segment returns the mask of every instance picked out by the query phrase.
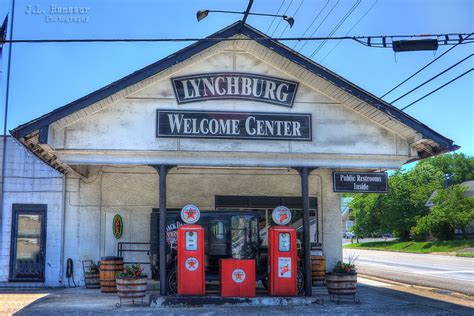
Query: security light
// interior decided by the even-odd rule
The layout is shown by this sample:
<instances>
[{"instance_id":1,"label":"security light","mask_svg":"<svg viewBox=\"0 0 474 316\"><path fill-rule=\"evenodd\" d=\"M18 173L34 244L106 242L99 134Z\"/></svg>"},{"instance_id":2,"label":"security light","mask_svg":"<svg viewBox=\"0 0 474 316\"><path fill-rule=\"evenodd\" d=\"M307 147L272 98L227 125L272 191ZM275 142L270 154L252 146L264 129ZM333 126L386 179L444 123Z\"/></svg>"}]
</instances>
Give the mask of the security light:
<instances>
[{"instance_id":1,"label":"security light","mask_svg":"<svg viewBox=\"0 0 474 316\"><path fill-rule=\"evenodd\" d=\"M263 16L275 17L279 17L283 18L289 25L291 29L294 23L295 22L293 17L284 15L278 15L262 13L252 13L248 12L249 7L248 10L243 12L234 11L214 10L198 10L196 14L197 20L198 22L207 17L210 12L224 13L237 14L243 14L244 16L243 20L244 24L246 20L248 15Z\"/></svg>"},{"instance_id":2,"label":"security light","mask_svg":"<svg viewBox=\"0 0 474 316\"><path fill-rule=\"evenodd\" d=\"M209 10L201 10L197 11L196 15L197 19L198 22L207 17L209 13Z\"/></svg>"},{"instance_id":3,"label":"security light","mask_svg":"<svg viewBox=\"0 0 474 316\"><path fill-rule=\"evenodd\" d=\"M293 27L294 22L294 18L293 18L289 16L283 15L285 16L282 16L285 21L288 22L289 25L291 29L292 25Z\"/></svg>"}]
</instances>

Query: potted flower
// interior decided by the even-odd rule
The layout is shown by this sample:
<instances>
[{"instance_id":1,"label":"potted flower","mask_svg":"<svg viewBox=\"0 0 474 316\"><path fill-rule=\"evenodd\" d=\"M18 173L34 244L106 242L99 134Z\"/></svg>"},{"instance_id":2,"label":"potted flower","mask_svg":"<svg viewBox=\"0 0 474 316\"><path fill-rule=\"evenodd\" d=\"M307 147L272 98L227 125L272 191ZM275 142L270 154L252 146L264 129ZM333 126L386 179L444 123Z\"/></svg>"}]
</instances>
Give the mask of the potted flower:
<instances>
[{"instance_id":1,"label":"potted flower","mask_svg":"<svg viewBox=\"0 0 474 316\"><path fill-rule=\"evenodd\" d=\"M117 274L116 280L117 293L121 302L116 305L120 306L122 302L122 299L128 299L132 301L133 304L135 299L141 299L143 304L143 300L146 294L147 282L147 274L143 272L143 269L140 264L134 264L131 266L126 266L122 272Z\"/></svg>"},{"instance_id":2,"label":"potted flower","mask_svg":"<svg viewBox=\"0 0 474 316\"><path fill-rule=\"evenodd\" d=\"M331 296L331 300L334 300L335 296L339 302L340 296L352 296L355 303L360 301L356 298L357 280L357 273L356 268L354 263L356 259L352 255L347 262L338 261L331 273L326 273L326 283L329 295Z\"/></svg>"},{"instance_id":3,"label":"potted flower","mask_svg":"<svg viewBox=\"0 0 474 316\"><path fill-rule=\"evenodd\" d=\"M91 289L96 289L100 288L100 272L99 263L95 263L95 262L91 260L87 260L86 263L89 263L88 267L84 268L84 273L85 287Z\"/></svg>"}]
</instances>

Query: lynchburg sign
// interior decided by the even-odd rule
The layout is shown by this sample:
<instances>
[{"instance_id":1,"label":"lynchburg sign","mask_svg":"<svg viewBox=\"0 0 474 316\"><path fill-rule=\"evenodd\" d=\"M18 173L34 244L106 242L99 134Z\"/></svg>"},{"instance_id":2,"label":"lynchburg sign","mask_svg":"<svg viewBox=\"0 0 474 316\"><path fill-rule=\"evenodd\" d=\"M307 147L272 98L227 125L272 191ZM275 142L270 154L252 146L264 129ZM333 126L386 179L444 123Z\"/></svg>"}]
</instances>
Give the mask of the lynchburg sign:
<instances>
[{"instance_id":1,"label":"lynchburg sign","mask_svg":"<svg viewBox=\"0 0 474 316\"><path fill-rule=\"evenodd\" d=\"M386 172L373 173L345 172L333 172L333 186L334 192L347 192L370 193L384 193L388 192L388 176Z\"/></svg>"},{"instance_id":2,"label":"lynchburg sign","mask_svg":"<svg viewBox=\"0 0 474 316\"><path fill-rule=\"evenodd\" d=\"M210 73L208 74L202 74L172 78L172 83L178 104L210 100L235 99L244 99L270 103L292 108L298 87L297 82L271 77L252 74L240 73Z\"/></svg>"},{"instance_id":3,"label":"lynchburg sign","mask_svg":"<svg viewBox=\"0 0 474 316\"><path fill-rule=\"evenodd\" d=\"M256 112L191 111L157 110L157 137L205 138L223 138L246 139L281 140L308 141L312 140L311 123L311 114L268 113Z\"/></svg>"}]
</instances>

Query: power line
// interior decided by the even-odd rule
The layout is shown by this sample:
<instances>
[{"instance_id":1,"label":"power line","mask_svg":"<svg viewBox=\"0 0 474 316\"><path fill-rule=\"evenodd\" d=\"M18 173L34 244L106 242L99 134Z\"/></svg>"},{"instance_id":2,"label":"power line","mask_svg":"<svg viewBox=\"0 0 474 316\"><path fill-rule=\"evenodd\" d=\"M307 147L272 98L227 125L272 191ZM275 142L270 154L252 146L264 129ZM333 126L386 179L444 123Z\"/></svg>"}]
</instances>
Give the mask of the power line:
<instances>
[{"instance_id":1,"label":"power line","mask_svg":"<svg viewBox=\"0 0 474 316\"><path fill-rule=\"evenodd\" d=\"M383 98L390 93L402 85L415 76L422 71L441 58L452 50L464 41L468 39L470 36L474 34L474 33L470 33L466 38L462 39L460 39L459 43L458 43L449 49L433 60L424 66L407 78L401 82L393 88L379 98Z\"/></svg>"},{"instance_id":2,"label":"power line","mask_svg":"<svg viewBox=\"0 0 474 316\"><path fill-rule=\"evenodd\" d=\"M336 7L340 1L341 0L337 0L337 1L326 15L319 25L316 28L312 33L310 36L312 37L325 21L328 17L333 11ZM306 46L307 42L305 42L301 48L297 51L299 52Z\"/></svg>"},{"instance_id":3,"label":"power line","mask_svg":"<svg viewBox=\"0 0 474 316\"><path fill-rule=\"evenodd\" d=\"M347 36L368 14L372 9L378 2L378 0L375 0L375 1L369 8L359 19L348 31L345 35ZM342 41L343 40L339 40L335 46L330 50L320 62L322 63L340 44Z\"/></svg>"},{"instance_id":4,"label":"power line","mask_svg":"<svg viewBox=\"0 0 474 316\"><path fill-rule=\"evenodd\" d=\"M294 0L291 0L288 6L284 12L283 15L285 16L287 13ZM272 37L274 34L277 30L282 21L282 19L280 19L276 27L271 35Z\"/></svg>"},{"instance_id":5,"label":"power line","mask_svg":"<svg viewBox=\"0 0 474 316\"><path fill-rule=\"evenodd\" d=\"M317 19L321 14L327 6L329 4L329 0L327 0L327 1L320 11L319 12L315 17L311 23L308 27L304 32L302 35L302 37L304 37L309 29L310 29ZM294 46L292 48L293 50L297 46L299 42L296 42Z\"/></svg>"},{"instance_id":6,"label":"power line","mask_svg":"<svg viewBox=\"0 0 474 316\"><path fill-rule=\"evenodd\" d=\"M377 46L378 44L371 41L375 39L408 38L425 38L429 36L438 38L443 37L456 37L459 39L440 40L438 39L440 46L447 45L458 45L474 43L474 40L465 41L464 36L471 36L467 33L448 33L450 34L410 35L388 35L366 36L339 36L305 37L256 37L252 38L248 37L231 38L225 37L184 38L126 38L72 39L17 39L0 41L0 44L9 43L62 43L103 42L185 42L208 41L263 41L267 40L274 41L311 41L334 40L353 40L366 46L377 48L391 48L390 44L388 41L385 46ZM366 42L370 39L370 43Z\"/></svg>"},{"instance_id":7,"label":"power line","mask_svg":"<svg viewBox=\"0 0 474 316\"><path fill-rule=\"evenodd\" d=\"M404 110L416 103L427 97L441 89L445 87L459 79L474 70L474 68L472 68L467 71L453 79L443 85L439 87L427 94L411 103L401 109L402 110Z\"/></svg>"},{"instance_id":8,"label":"power line","mask_svg":"<svg viewBox=\"0 0 474 316\"><path fill-rule=\"evenodd\" d=\"M355 10L360 4L361 2L361 0L357 0L351 8L332 30L328 36L332 36L344 23L348 18ZM320 51L327 41L328 40L325 40L316 48L310 56L310 59Z\"/></svg>"},{"instance_id":9,"label":"power line","mask_svg":"<svg viewBox=\"0 0 474 316\"><path fill-rule=\"evenodd\" d=\"M277 16L273 17L272 21L269 26L266 32L264 33L268 34L270 29L274 22L276 18L276 17ZM279 13L283 5L286 0L282 0L282 2L276 14L274 15L279 15Z\"/></svg>"},{"instance_id":10,"label":"power line","mask_svg":"<svg viewBox=\"0 0 474 316\"><path fill-rule=\"evenodd\" d=\"M431 78L414 88L391 102L390 103L392 104L396 102L413 92L420 88L426 84L437 78L450 70L458 65L462 63L474 55L474 54L471 54L458 62L449 67Z\"/></svg>"},{"instance_id":11,"label":"power line","mask_svg":"<svg viewBox=\"0 0 474 316\"><path fill-rule=\"evenodd\" d=\"M302 6L304 2L304 0L301 0L301 1L299 5L296 10L292 16L294 19ZM282 37L284 33L285 33L289 26L289 24L286 24L285 28L284 29L280 35L280 37Z\"/></svg>"}]
</instances>

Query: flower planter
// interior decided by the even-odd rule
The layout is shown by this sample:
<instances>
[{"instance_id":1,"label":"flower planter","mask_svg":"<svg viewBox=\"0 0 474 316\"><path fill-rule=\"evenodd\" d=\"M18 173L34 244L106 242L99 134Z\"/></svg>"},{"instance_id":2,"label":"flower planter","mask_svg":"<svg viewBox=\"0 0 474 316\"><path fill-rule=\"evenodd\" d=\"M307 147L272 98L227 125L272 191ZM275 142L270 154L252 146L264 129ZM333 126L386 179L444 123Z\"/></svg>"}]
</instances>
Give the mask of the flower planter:
<instances>
[{"instance_id":1,"label":"flower planter","mask_svg":"<svg viewBox=\"0 0 474 316\"><path fill-rule=\"evenodd\" d=\"M146 294L147 284L147 277L116 277L116 283L117 293L121 302L116 305L121 306L123 300L131 300L133 305L135 300L141 300L143 306L143 300Z\"/></svg>"},{"instance_id":2,"label":"flower planter","mask_svg":"<svg viewBox=\"0 0 474 316\"><path fill-rule=\"evenodd\" d=\"M84 272L85 287L89 289L99 289L100 287L100 273L98 272Z\"/></svg>"},{"instance_id":3,"label":"flower planter","mask_svg":"<svg viewBox=\"0 0 474 316\"><path fill-rule=\"evenodd\" d=\"M352 296L355 303L360 301L356 298L357 282L357 273L352 273L348 274L342 273L326 273L326 283L329 295L331 296L331 299L337 298L338 303L341 296Z\"/></svg>"}]
</instances>

